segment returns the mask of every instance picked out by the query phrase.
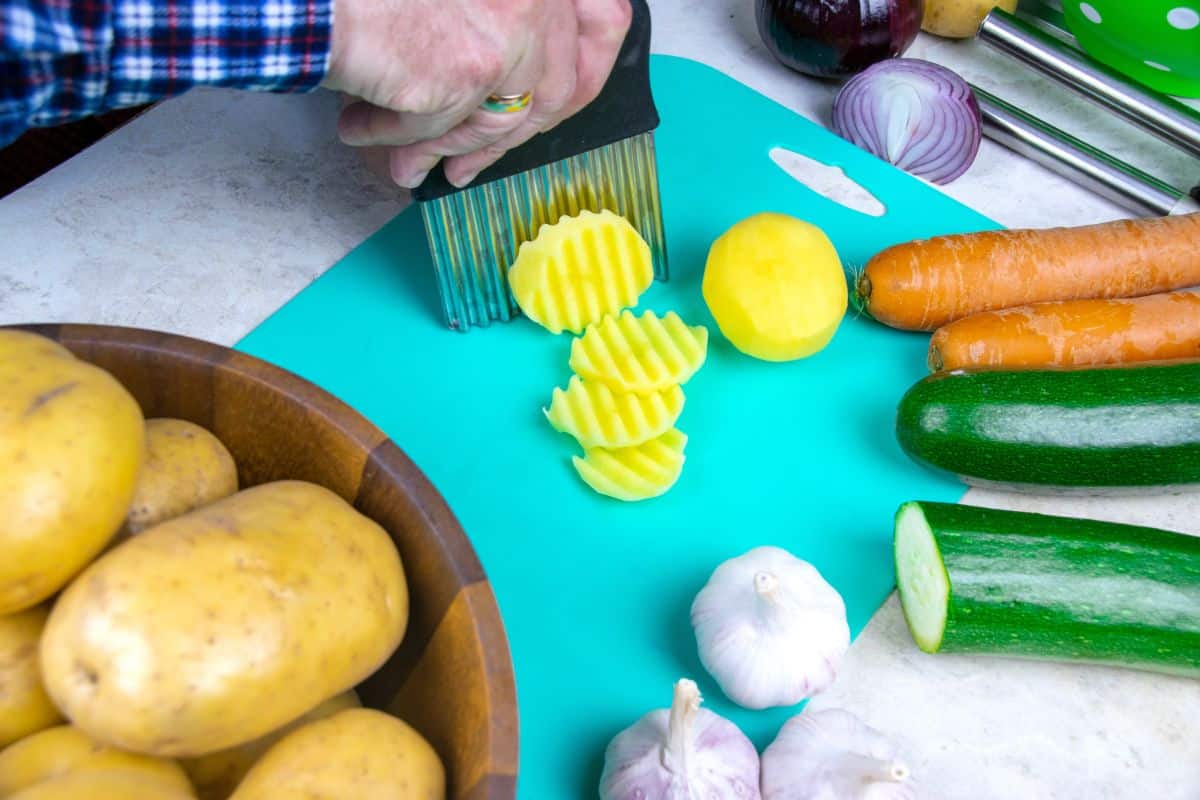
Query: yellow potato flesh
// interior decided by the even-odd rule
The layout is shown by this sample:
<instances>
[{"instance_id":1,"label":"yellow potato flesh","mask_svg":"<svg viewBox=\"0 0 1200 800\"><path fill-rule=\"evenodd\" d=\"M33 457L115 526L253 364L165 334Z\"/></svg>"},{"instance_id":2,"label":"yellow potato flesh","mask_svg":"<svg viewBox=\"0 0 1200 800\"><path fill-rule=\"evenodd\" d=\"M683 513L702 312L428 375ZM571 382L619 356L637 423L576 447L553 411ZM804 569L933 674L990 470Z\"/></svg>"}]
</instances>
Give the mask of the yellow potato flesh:
<instances>
[{"instance_id":1,"label":"yellow potato flesh","mask_svg":"<svg viewBox=\"0 0 1200 800\"><path fill-rule=\"evenodd\" d=\"M126 524L127 532L136 533L158 523L235 493L238 488L236 465L230 453L214 435L199 425L181 419L160 418L146 420L146 459L135 490Z\"/></svg>"},{"instance_id":2,"label":"yellow potato flesh","mask_svg":"<svg viewBox=\"0 0 1200 800\"><path fill-rule=\"evenodd\" d=\"M4 747L35 732L56 725L62 718L44 690L39 667L38 644L48 613L48 607L39 606L0 618L0 747ZM5 795L0 787L0 798Z\"/></svg>"},{"instance_id":3,"label":"yellow potato flesh","mask_svg":"<svg viewBox=\"0 0 1200 800\"><path fill-rule=\"evenodd\" d=\"M622 501L631 502L644 500L660 496L670 490L680 477L685 459L684 452L688 436L677 429L672 429L658 437L635 446L611 449L598 447L586 449L584 457L574 456L573 464L581 478L597 492Z\"/></svg>"},{"instance_id":4,"label":"yellow potato flesh","mask_svg":"<svg viewBox=\"0 0 1200 800\"><path fill-rule=\"evenodd\" d=\"M441 800L445 797L445 771L439 756L420 734L400 719L372 709L351 709L301 727L275 744L251 770L230 800L278 800L282 798L320 798L324 800Z\"/></svg>"},{"instance_id":5,"label":"yellow potato flesh","mask_svg":"<svg viewBox=\"0 0 1200 800\"><path fill-rule=\"evenodd\" d=\"M335 494L317 485L296 481L282 481L248 489L137 534L96 561L63 592L50 615L42 641L42 664L47 693L74 723L94 737L126 749L169 757L199 756L256 739L293 720L326 699L353 686L379 667L400 643L408 621L408 592L401 560L387 532Z\"/></svg>"},{"instance_id":6,"label":"yellow potato flesh","mask_svg":"<svg viewBox=\"0 0 1200 800\"><path fill-rule=\"evenodd\" d=\"M534 239L522 243L507 277L514 298L526 316L555 334L568 330L577 333L606 315L636 304L640 295L652 284L654 276L650 248L634 226L623 217L607 210L596 212L583 210L574 216L564 216L555 223L541 225Z\"/></svg>"},{"instance_id":7,"label":"yellow potato flesh","mask_svg":"<svg viewBox=\"0 0 1200 800\"><path fill-rule=\"evenodd\" d=\"M191 781L200 800L225 800L236 788L250 769L273 744L295 729L309 722L325 718L348 708L361 707L357 694L351 689L327 700L295 720L260 738L242 745L192 759L183 760L182 765Z\"/></svg>"},{"instance_id":8,"label":"yellow potato flesh","mask_svg":"<svg viewBox=\"0 0 1200 800\"><path fill-rule=\"evenodd\" d=\"M610 315L589 326L582 336L573 340L569 360L570 368L583 379L606 383L614 392L639 393L659 391L687 383L707 358L708 330L702 326L688 326L673 310L660 317L653 310L646 310L639 316L626 309L618 315Z\"/></svg>"},{"instance_id":9,"label":"yellow potato flesh","mask_svg":"<svg viewBox=\"0 0 1200 800\"><path fill-rule=\"evenodd\" d=\"M57 591L103 549L121 525L127 513L144 455L144 422L136 401L110 374L71 355L66 349L42 337L12 329L0 333L0 478L0 615L35 606Z\"/></svg>"},{"instance_id":10,"label":"yellow potato flesh","mask_svg":"<svg viewBox=\"0 0 1200 800\"><path fill-rule=\"evenodd\" d=\"M829 344L846 312L848 301L848 286L838 254L827 236L818 227L784 214L762 213L738 222L718 238L710 248L702 282L702 294L723 335L742 353L767 361L790 361L810 356Z\"/></svg>"},{"instance_id":11,"label":"yellow potato flesh","mask_svg":"<svg viewBox=\"0 0 1200 800\"><path fill-rule=\"evenodd\" d=\"M577 376L572 376L565 391L559 388L553 389L551 405L545 413L554 430L571 435L586 448L597 447L614 448L635 446L661 435L673 427L682 412L685 401L684 392L677 385L661 391L642 393L615 392L606 384L596 381L583 381Z\"/></svg>"},{"instance_id":12,"label":"yellow potato flesh","mask_svg":"<svg viewBox=\"0 0 1200 800\"><path fill-rule=\"evenodd\" d=\"M135 774L147 783L153 782L167 789L186 794L191 793L191 784L182 767L174 761L124 751L96 742L78 729L69 725L62 725L39 732L12 745L0 753L0 799L34 785L76 773L95 775L115 772Z\"/></svg>"}]
</instances>

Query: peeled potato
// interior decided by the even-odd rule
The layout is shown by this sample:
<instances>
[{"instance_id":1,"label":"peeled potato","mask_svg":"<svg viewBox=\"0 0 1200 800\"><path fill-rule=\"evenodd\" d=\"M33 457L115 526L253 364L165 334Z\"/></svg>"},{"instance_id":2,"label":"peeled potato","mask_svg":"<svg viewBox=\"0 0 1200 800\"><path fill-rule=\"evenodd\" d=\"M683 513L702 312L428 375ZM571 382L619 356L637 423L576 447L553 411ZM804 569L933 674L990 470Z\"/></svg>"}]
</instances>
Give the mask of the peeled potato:
<instances>
[{"instance_id":1,"label":"peeled potato","mask_svg":"<svg viewBox=\"0 0 1200 800\"><path fill-rule=\"evenodd\" d=\"M514 298L526 316L556 334L566 330L577 333L605 315L636 304L639 296L654 280L650 248L631 223L623 217L606 210L597 213L585 210L575 216L562 218L556 223L542 226L533 240L522 243L508 276Z\"/></svg>"},{"instance_id":2,"label":"peeled potato","mask_svg":"<svg viewBox=\"0 0 1200 800\"><path fill-rule=\"evenodd\" d=\"M702 282L702 294L722 334L741 352L766 361L788 361L810 356L829 344L845 314L848 303L848 285L839 257L829 238L816 226L784 214L760 213L736 223L711 245Z\"/></svg>"},{"instance_id":3,"label":"peeled potato","mask_svg":"<svg viewBox=\"0 0 1200 800\"><path fill-rule=\"evenodd\" d=\"M163 788L190 796L192 787L182 767L174 761L125 751L97 742L72 725L60 725L32 735L0 751L0 799L32 786L72 774L101 775L112 773L134 773L146 784L157 783Z\"/></svg>"},{"instance_id":4,"label":"peeled potato","mask_svg":"<svg viewBox=\"0 0 1200 800\"><path fill-rule=\"evenodd\" d=\"M229 452L216 436L201 426L181 419L160 418L146 420L146 459L136 487L126 523L128 533L136 533L158 523L235 493L238 489L237 468Z\"/></svg>"},{"instance_id":5,"label":"peeled potato","mask_svg":"<svg viewBox=\"0 0 1200 800\"><path fill-rule=\"evenodd\" d=\"M554 389L547 419L555 430L571 435L584 447L604 447L611 448L633 446L662 435L674 425L683 410L685 399L682 389L677 384L661 391L641 394L615 392L603 382L583 381L577 376L572 376L565 391L559 388Z\"/></svg>"},{"instance_id":6,"label":"peeled potato","mask_svg":"<svg viewBox=\"0 0 1200 800\"><path fill-rule=\"evenodd\" d=\"M992 9L998 7L1010 13L1015 12L1020 0L925 0L922 29L929 33L948 38L971 38L975 36L983 20Z\"/></svg>"},{"instance_id":7,"label":"peeled potato","mask_svg":"<svg viewBox=\"0 0 1200 800\"><path fill-rule=\"evenodd\" d=\"M61 721L62 717L47 695L41 677L38 653L39 642L49 611L47 606L43 605L0 618L0 748L40 730L50 727ZM5 795L0 780L0 798Z\"/></svg>"},{"instance_id":8,"label":"peeled potato","mask_svg":"<svg viewBox=\"0 0 1200 800\"><path fill-rule=\"evenodd\" d=\"M249 772L229 800L280 800L284 798L311 798L323 800L443 800L446 796L444 767L437 753L419 733L400 719L376 710L363 708L346 710L298 728L275 744Z\"/></svg>"},{"instance_id":9,"label":"peeled potato","mask_svg":"<svg viewBox=\"0 0 1200 800\"><path fill-rule=\"evenodd\" d=\"M638 501L660 496L669 490L678 480L685 460L684 451L688 437L675 428L661 436L637 446L616 449L594 448L586 450L584 458L574 457L573 463L581 478L597 492L624 501Z\"/></svg>"},{"instance_id":10,"label":"peeled potato","mask_svg":"<svg viewBox=\"0 0 1200 800\"><path fill-rule=\"evenodd\" d=\"M704 363L707 353L708 331L702 326L687 326L675 312L669 312L660 319L653 311L645 311L640 318L627 309L618 316L608 316L588 327L584 335L573 341L569 363L574 372L585 378L605 383L615 391L640 393L659 391L687 382Z\"/></svg>"},{"instance_id":11,"label":"peeled potato","mask_svg":"<svg viewBox=\"0 0 1200 800\"><path fill-rule=\"evenodd\" d=\"M310 722L328 717L347 708L362 707L359 698L353 690L348 690L325 701L295 720L264 736L242 745L194 758L184 759L180 762L192 782L199 800L225 800L236 788L248 772L267 750L290 732Z\"/></svg>"}]
</instances>

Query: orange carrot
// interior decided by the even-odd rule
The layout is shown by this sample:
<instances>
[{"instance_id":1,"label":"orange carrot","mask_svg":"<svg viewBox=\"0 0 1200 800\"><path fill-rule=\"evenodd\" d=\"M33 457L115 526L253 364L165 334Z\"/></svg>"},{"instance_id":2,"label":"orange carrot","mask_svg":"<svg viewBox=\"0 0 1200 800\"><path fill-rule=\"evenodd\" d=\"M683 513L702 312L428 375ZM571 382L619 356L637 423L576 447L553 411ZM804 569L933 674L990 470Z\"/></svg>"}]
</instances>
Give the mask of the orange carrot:
<instances>
[{"instance_id":1,"label":"orange carrot","mask_svg":"<svg viewBox=\"0 0 1200 800\"><path fill-rule=\"evenodd\" d=\"M1200 358L1200 294L1189 290L1128 299L1097 299L1049 302L975 314L941 326L932 336L928 356L929 368L934 371L973 368L1003 367L1011 369L1099 365Z\"/></svg>"},{"instance_id":2,"label":"orange carrot","mask_svg":"<svg viewBox=\"0 0 1200 800\"><path fill-rule=\"evenodd\" d=\"M1179 216L1109 222L1085 227L991 231L938 237L892 246L873 257L856 283L856 305L881 323L906 330L930 330L973 313L1039 302L1076 299L1134 297L1200 285L1200 213Z\"/></svg>"}]
</instances>

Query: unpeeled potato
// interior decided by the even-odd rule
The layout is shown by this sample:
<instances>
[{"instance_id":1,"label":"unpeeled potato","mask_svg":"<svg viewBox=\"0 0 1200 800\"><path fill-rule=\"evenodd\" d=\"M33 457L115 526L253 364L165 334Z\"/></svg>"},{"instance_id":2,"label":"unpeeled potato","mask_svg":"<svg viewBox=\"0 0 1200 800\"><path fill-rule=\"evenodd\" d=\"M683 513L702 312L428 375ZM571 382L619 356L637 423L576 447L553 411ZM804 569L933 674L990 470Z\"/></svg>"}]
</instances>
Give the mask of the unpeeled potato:
<instances>
[{"instance_id":1,"label":"unpeeled potato","mask_svg":"<svg viewBox=\"0 0 1200 800\"><path fill-rule=\"evenodd\" d=\"M189 777L200 800L224 800L229 797L252 767L271 746L293 730L312 721L325 718L348 708L362 707L359 699L353 689L333 697L317 706L297 719L262 737L242 745L195 758L182 760L182 765Z\"/></svg>"},{"instance_id":2,"label":"unpeeled potato","mask_svg":"<svg viewBox=\"0 0 1200 800\"><path fill-rule=\"evenodd\" d=\"M0 615L35 606L55 593L103 549L124 522L144 456L144 422L138 403L110 373L76 358L65 348L42 336L10 329L0 331L0 604Z\"/></svg>"},{"instance_id":3,"label":"unpeeled potato","mask_svg":"<svg viewBox=\"0 0 1200 800\"><path fill-rule=\"evenodd\" d=\"M299 728L275 744L249 772L229 800L278 800L282 798L320 798L324 800L440 800L445 799L445 771L441 760L430 744L415 730L400 719L380 711L364 708L346 710Z\"/></svg>"},{"instance_id":4,"label":"unpeeled potato","mask_svg":"<svg viewBox=\"0 0 1200 800\"><path fill-rule=\"evenodd\" d=\"M139 772L115 771L101 774L73 773L33 785L11 796L6 800L195 800L193 793L168 786Z\"/></svg>"},{"instance_id":5,"label":"unpeeled potato","mask_svg":"<svg viewBox=\"0 0 1200 800\"><path fill-rule=\"evenodd\" d=\"M408 587L399 554L387 531L327 488L300 481L280 481L247 489L135 535L94 562L62 592L52 611L42 638L41 656L46 692L73 723L96 738L122 748L167 757L199 756L256 739L295 719L329 697L353 687L383 664L400 643L408 621Z\"/></svg>"},{"instance_id":6,"label":"unpeeled potato","mask_svg":"<svg viewBox=\"0 0 1200 800\"><path fill-rule=\"evenodd\" d=\"M128 533L137 533L153 525L235 493L238 488L237 468L231 455L219 439L203 427L185 420L168 418L146 419L146 459L134 493L125 527Z\"/></svg>"},{"instance_id":7,"label":"unpeeled potato","mask_svg":"<svg viewBox=\"0 0 1200 800\"><path fill-rule=\"evenodd\" d=\"M937 36L962 39L971 38L975 36L983 20L992 9L998 7L1010 13L1015 12L1020 0L925 0L922 29Z\"/></svg>"},{"instance_id":8,"label":"unpeeled potato","mask_svg":"<svg viewBox=\"0 0 1200 800\"><path fill-rule=\"evenodd\" d=\"M95 741L72 725L63 725L40 731L0 751L0 799L38 784L55 780L66 775L79 774L101 776L111 773L131 773L140 777L145 784L156 783L168 790L190 795L192 787L182 767L174 761L120 750Z\"/></svg>"},{"instance_id":9,"label":"unpeeled potato","mask_svg":"<svg viewBox=\"0 0 1200 800\"><path fill-rule=\"evenodd\" d=\"M0 618L0 748L61 721L62 717L45 692L40 672L38 653L39 642L48 614L48 607L38 606L28 610Z\"/></svg>"}]
</instances>

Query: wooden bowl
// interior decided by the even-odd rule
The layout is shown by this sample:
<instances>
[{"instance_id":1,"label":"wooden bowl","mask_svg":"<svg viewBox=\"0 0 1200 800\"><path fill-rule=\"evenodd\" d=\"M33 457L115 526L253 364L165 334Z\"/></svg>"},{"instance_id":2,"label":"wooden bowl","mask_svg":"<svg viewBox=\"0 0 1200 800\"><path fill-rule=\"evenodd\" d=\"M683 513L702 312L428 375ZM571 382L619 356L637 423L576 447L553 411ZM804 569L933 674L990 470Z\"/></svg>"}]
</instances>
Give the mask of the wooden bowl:
<instances>
[{"instance_id":1,"label":"wooden bowl","mask_svg":"<svg viewBox=\"0 0 1200 800\"><path fill-rule=\"evenodd\" d=\"M111 372L138 400L146 417L179 417L206 427L222 440L237 461L242 487L280 479L304 479L330 488L387 529L398 548L406 570L411 596L410 623L403 643L389 661L357 688L364 704L400 716L429 739L447 765L448 797L457 800L512 800L515 796L518 743L518 718L514 678L505 630L489 583L469 541L443 498L396 444L347 405L300 377L238 351L185 337L137 329L94 325L17 325L56 340L79 357Z\"/></svg>"}]
</instances>

